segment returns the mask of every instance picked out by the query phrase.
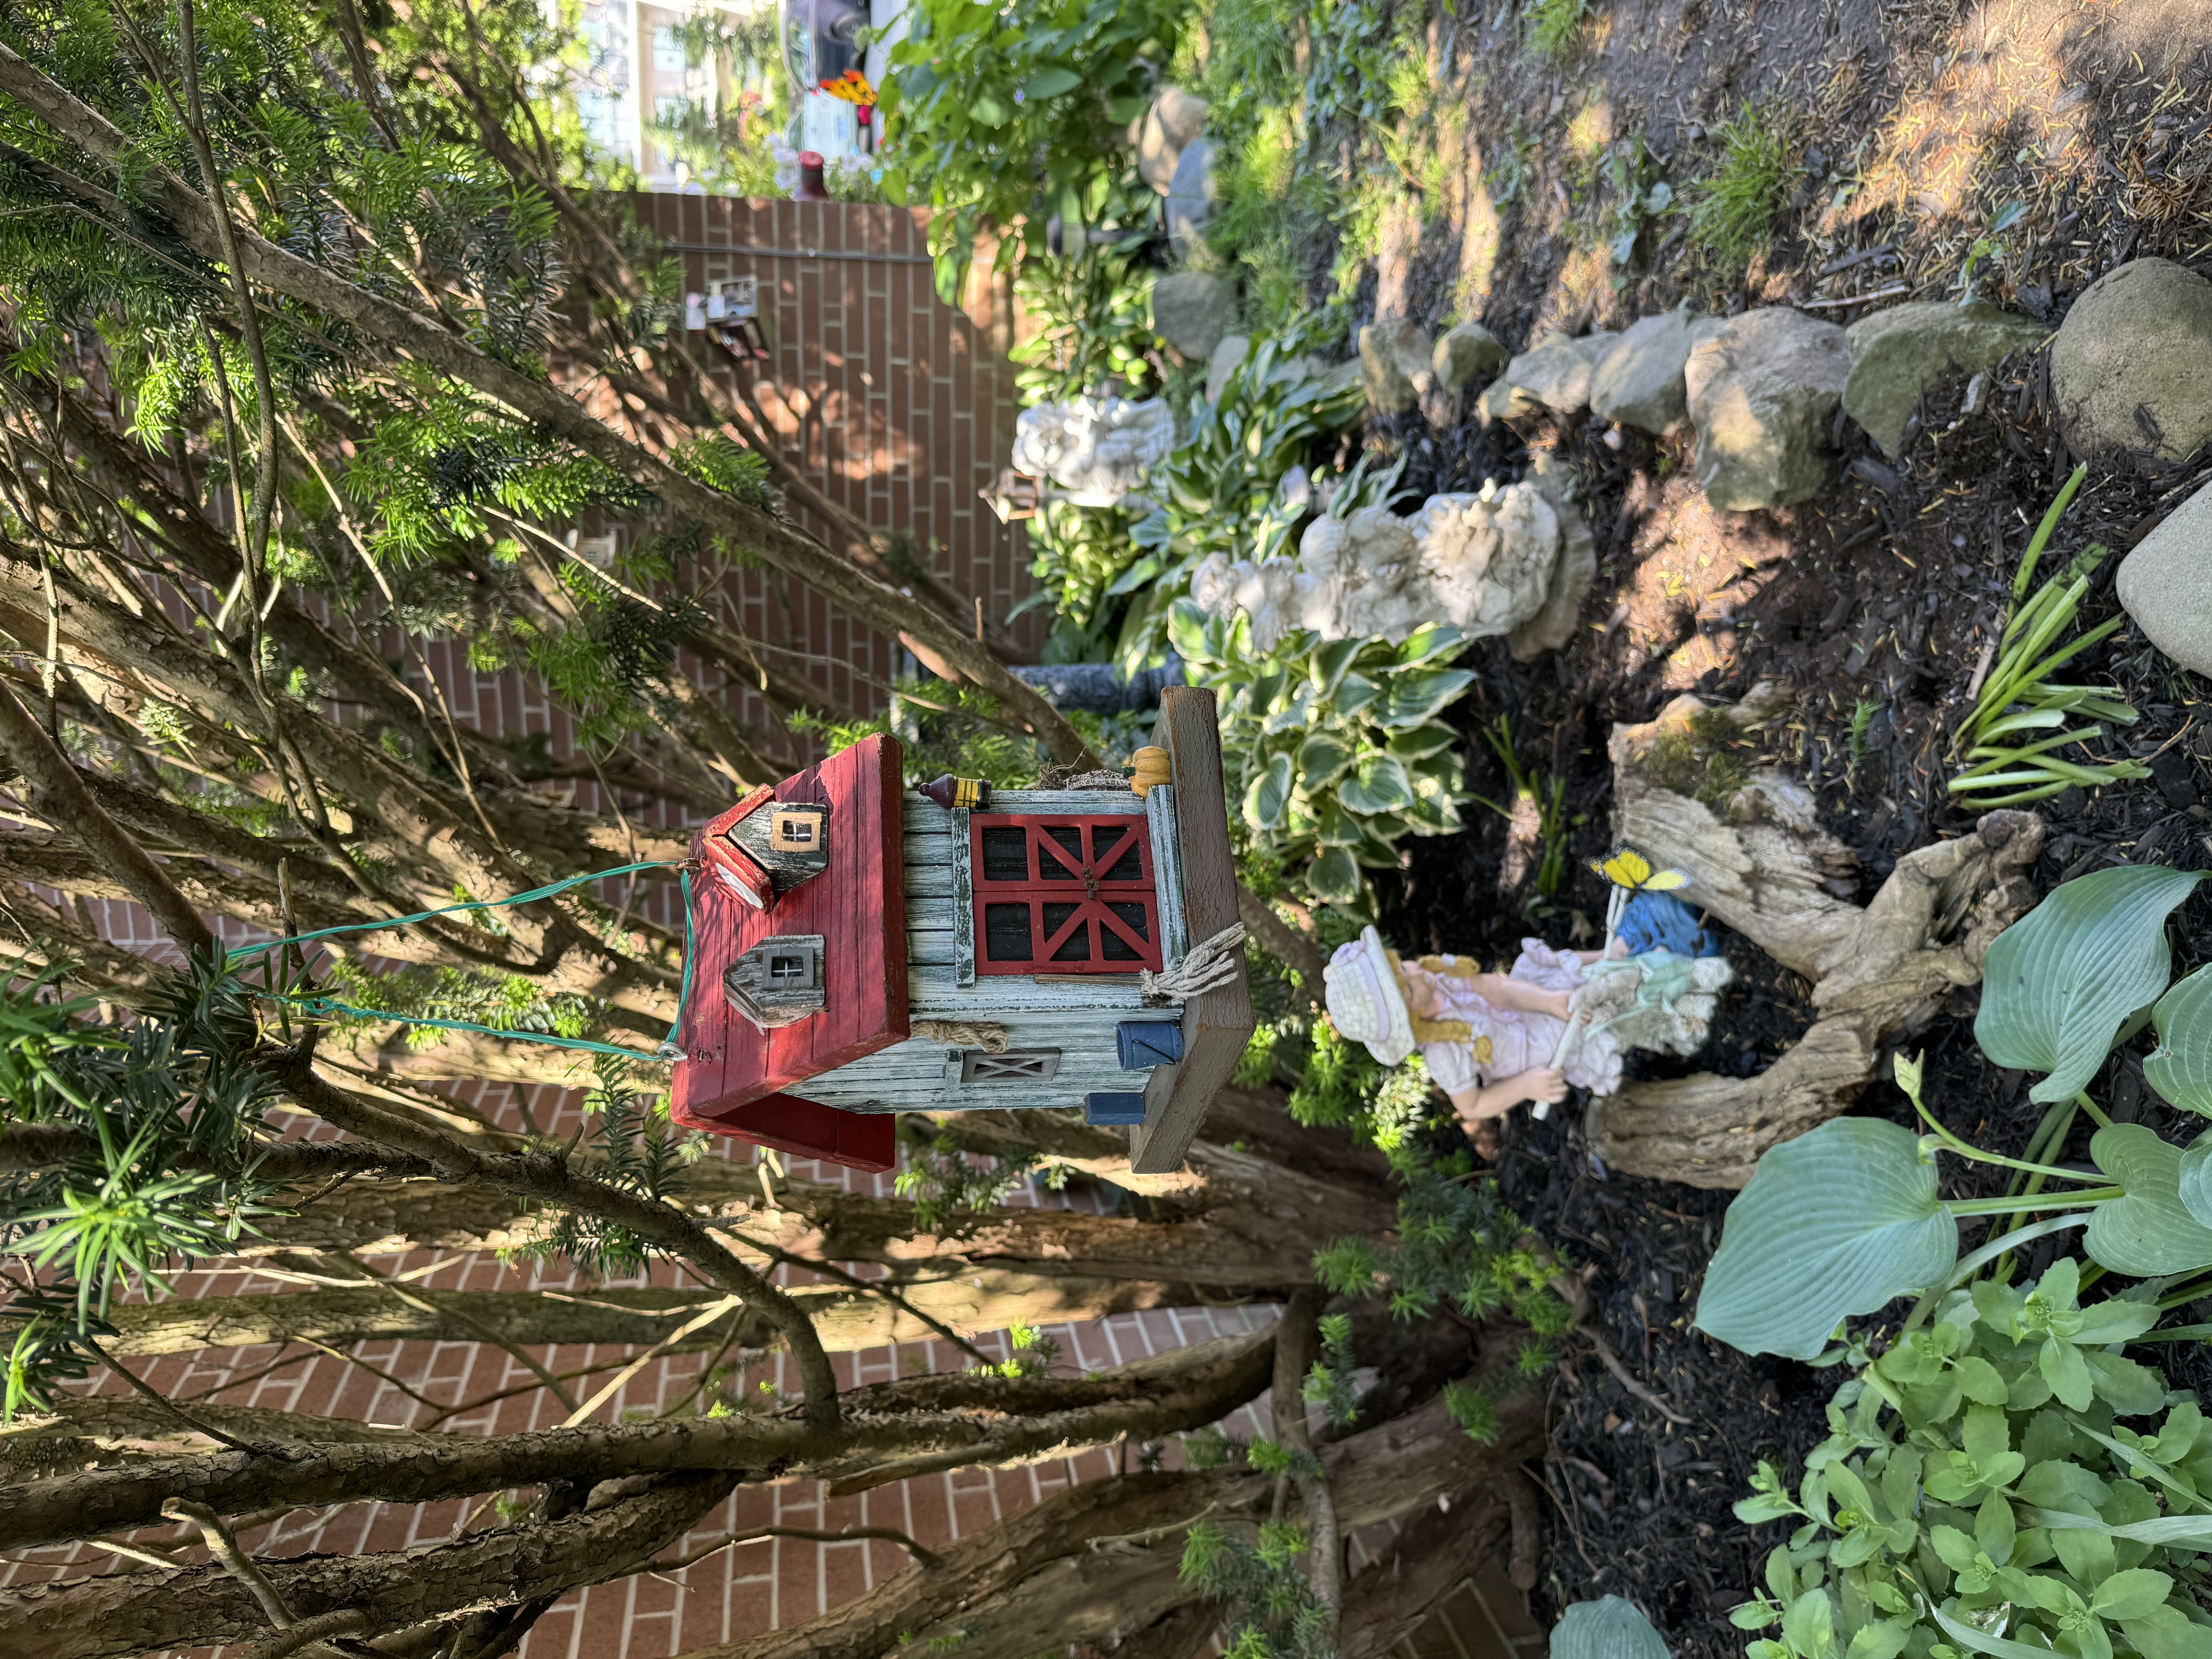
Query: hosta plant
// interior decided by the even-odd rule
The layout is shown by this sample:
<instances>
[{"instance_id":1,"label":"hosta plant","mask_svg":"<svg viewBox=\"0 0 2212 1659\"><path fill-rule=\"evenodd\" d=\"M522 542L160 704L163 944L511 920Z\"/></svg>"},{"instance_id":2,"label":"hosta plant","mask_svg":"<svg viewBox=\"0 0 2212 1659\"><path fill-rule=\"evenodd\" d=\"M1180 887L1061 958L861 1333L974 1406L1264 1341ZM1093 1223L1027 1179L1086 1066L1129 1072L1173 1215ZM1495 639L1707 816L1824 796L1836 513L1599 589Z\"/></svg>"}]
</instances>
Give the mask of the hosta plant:
<instances>
[{"instance_id":1,"label":"hosta plant","mask_svg":"<svg viewBox=\"0 0 2212 1659\"><path fill-rule=\"evenodd\" d=\"M1218 402L1197 404L1188 438L1151 472L1146 492L1160 505L1131 531L1139 555L1107 592L1133 595L1119 649L1124 664L1133 667L1155 659L1165 644L1169 606L1188 589L1197 567L1216 551L1234 561L1261 562L1295 550L1294 534L1318 505L1341 517L1358 507L1383 504L1395 489L1396 471L1371 471L1364 458L1340 474L1315 460L1316 447L1354 422L1365 406L1358 381L1326 372L1309 354L1320 344L1321 325L1310 320L1274 338L1255 341L1249 356L1228 377Z\"/></svg>"},{"instance_id":2,"label":"hosta plant","mask_svg":"<svg viewBox=\"0 0 2212 1659\"><path fill-rule=\"evenodd\" d=\"M1170 609L1170 635L1192 680L1218 692L1224 764L1230 791L1252 848L1287 870L1298 868L1313 898L1356 913L1364 909L1367 869L1395 867L1402 837L1457 833L1464 771L1455 730L1437 717L1473 683L1473 672L1449 666L1466 641L1449 625L1427 625L1398 645L1381 639L1321 641L1309 630L1292 630L1264 656L1251 653L1248 618L1224 620L1182 599Z\"/></svg>"},{"instance_id":3,"label":"hosta plant","mask_svg":"<svg viewBox=\"0 0 2212 1659\"><path fill-rule=\"evenodd\" d=\"M2161 1373L2118 1352L2160 1317L2150 1296L2079 1303L2079 1264L2063 1257L2024 1289L1987 1279L1948 1290L1933 1310L1838 1389L1826 1410L1831 1435L1810 1452L1794 1495L1768 1463L1735 1511L1747 1522L1791 1518L1802 1523L1767 1559L1765 1589L1733 1615L1739 1627L1773 1632L1749 1644L1750 1659L1954 1659L1971 1652L2014 1659L2057 1653L2092 1659L2131 1651L2149 1659L2183 1659L2212 1651L2212 1620L2197 1602L2212 1545L2212 1427L2190 1394L2170 1395Z\"/></svg>"},{"instance_id":4,"label":"hosta plant","mask_svg":"<svg viewBox=\"0 0 2212 1659\"><path fill-rule=\"evenodd\" d=\"M1905 1294L1933 1292L2005 1257L2013 1243L2054 1230L2083 1227L2082 1248L2101 1270L2146 1278L2212 1271L2212 1135L2179 1146L2140 1124L2112 1124L2084 1091L2113 1048L2150 1024L2158 1042L2142 1063L2145 1079L2172 1107L2212 1117L2212 968L2172 982L2165 921L2204 876L2148 866L2109 869L2064 884L1995 942L1988 955L1976 1038L1995 1064L2045 1073L2029 1092L2049 1108L2021 1158L1999 1158L1966 1143L1923 1102L1920 1066L1899 1055L1895 1073L1929 1133L1875 1119L1838 1118L1769 1152L1730 1210L1698 1306L1698 1327L1744 1351L1814 1358L1844 1318L1872 1313ZM1936 1157L1942 1152L2013 1170L2008 1194L1964 1201L1939 1199ZM2087 1172L2054 1163L2079 1112L2097 1121ZM1999 1237L1960 1263L1958 1223L1979 1215L2000 1217Z\"/></svg>"}]
</instances>

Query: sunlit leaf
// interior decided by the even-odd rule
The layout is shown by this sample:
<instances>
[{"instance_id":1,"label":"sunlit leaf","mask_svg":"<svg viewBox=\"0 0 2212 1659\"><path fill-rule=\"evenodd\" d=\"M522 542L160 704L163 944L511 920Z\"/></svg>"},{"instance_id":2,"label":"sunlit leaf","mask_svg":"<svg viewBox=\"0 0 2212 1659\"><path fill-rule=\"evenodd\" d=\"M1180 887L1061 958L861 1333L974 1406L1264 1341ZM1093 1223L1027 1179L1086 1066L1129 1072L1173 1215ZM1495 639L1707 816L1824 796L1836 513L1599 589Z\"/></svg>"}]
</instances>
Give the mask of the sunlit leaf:
<instances>
[{"instance_id":1,"label":"sunlit leaf","mask_svg":"<svg viewBox=\"0 0 2212 1659\"><path fill-rule=\"evenodd\" d=\"M1743 1351L1814 1359L1844 1317L1875 1311L1901 1294L1925 1289L1948 1275L1957 1256L1957 1224L1937 1200L1937 1172L1909 1129L1876 1119L1838 1118L1766 1152L1747 1188L1732 1202L1697 1306L1696 1326Z\"/></svg>"},{"instance_id":2,"label":"sunlit leaf","mask_svg":"<svg viewBox=\"0 0 2212 1659\"><path fill-rule=\"evenodd\" d=\"M1987 1056L1999 1066L2049 1073L2029 1091L2039 1103L2065 1099L2081 1089L2100 1068L2126 1019L2156 1000L2166 988L2172 965L2164 921L2203 877L2153 865L2107 869L2061 884L2029 915L2004 931L1989 951L1975 1036Z\"/></svg>"}]
</instances>

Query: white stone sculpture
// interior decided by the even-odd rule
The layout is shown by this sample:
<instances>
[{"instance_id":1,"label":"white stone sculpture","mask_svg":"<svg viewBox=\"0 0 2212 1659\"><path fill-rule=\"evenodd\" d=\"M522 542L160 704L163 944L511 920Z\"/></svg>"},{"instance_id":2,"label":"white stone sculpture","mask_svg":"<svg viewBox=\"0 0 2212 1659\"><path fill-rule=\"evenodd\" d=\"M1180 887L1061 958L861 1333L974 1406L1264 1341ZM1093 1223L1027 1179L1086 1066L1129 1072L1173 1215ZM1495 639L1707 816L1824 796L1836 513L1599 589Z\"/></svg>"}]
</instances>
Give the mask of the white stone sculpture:
<instances>
[{"instance_id":1,"label":"white stone sculpture","mask_svg":"<svg viewBox=\"0 0 2212 1659\"><path fill-rule=\"evenodd\" d=\"M1306 528L1296 558L1234 562L1217 553L1194 572L1190 597L1201 610L1229 618L1241 611L1249 618L1253 649L1265 654L1293 629L1310 629L1325 640L1378 636L1399 642L1427 622L1445 621L1474 638L1508 634L1541 610L1559 559L1562 530L1559 512L1532 482L1498 486L1492 480L1480 492L1432 495L1412 518L1401 518L1382 507L1362 508L1342 519L1323 516Z\"/></svg>"},{"instance_id":2,"label":"white stone sculpture","mask_svg":"<svg viewBox=\"0 0 2212 1659\"><path fill-rule=\"evenodd\" d=\"M1175 442L1174 416L1164 399L1132 400L1117 397L1083 395L1063 402L1040 404L1018 415L1012 460L1015 471L1051 482L1066 493L1061 498L1080 506L1112 507L1140 489L1147 468L1169 455Z\"/></svg>"}]
</instances>

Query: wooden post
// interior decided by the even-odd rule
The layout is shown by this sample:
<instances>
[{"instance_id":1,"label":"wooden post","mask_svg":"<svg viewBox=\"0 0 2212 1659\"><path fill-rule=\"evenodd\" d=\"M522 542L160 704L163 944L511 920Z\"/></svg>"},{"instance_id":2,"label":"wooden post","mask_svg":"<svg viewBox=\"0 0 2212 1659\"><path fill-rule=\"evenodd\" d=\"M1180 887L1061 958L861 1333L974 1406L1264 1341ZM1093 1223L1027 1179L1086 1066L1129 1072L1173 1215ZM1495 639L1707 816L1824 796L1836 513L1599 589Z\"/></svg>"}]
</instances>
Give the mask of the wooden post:
<instances>
[{"instance_id":1,"label":"wooden post","mask_svg":"<svg viewBox=\"0 0 2212 1659\"><path fill-rule=\"evenodd\" d=\"M1193 946L1238 922L1237 878L1231 848L1215 697L1211 690L1187 687L1165 688L1152 742L1169 751L1176 791L1188 938ZM1179 1169L1215 1094L1229 1080L1255 1028L1248 980L1240 955L1237 975L1229 985L1192 999L1182 1005L1183 1057L1179 1064L1154 1068L1145 1092L1146 1120L1133 1135L1131 1168L1139 1174L1164 1174Z\"/></svg>"}]
</instances>

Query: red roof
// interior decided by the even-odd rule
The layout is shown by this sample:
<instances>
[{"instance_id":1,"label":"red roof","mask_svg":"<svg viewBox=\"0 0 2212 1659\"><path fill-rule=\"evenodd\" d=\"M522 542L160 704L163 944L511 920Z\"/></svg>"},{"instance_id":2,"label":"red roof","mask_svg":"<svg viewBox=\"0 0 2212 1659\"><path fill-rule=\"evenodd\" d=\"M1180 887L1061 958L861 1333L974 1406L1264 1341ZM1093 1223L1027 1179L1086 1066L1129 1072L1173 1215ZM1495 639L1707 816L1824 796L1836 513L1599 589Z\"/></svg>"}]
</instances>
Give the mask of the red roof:
<instances>
[{"instance_id":1,"label":"red roof","mask_svg":"<svg viewBox=\"0 0 2212 1659\"><path fill-rule=\"evenodd\" d=\"M752 908L710 872L695 878L691 988L681 1017L680 1043L687 1056L674 1067L672 1114L678 1123L868 1170L892 1167L894 1115L854 1113L787 1097L780 1091L905 1039L908 1036L903 880L901 752L896 740L875 736L745 799L702 828L693 853L769 802L826 802L830 805L829 867L785 893L766 911ZM724 971L749 948L774 935L822 934L825 999L823 1011L795 1024L763 1033L729 1004L722 985Z\"/></svg>"}]
</instances>

